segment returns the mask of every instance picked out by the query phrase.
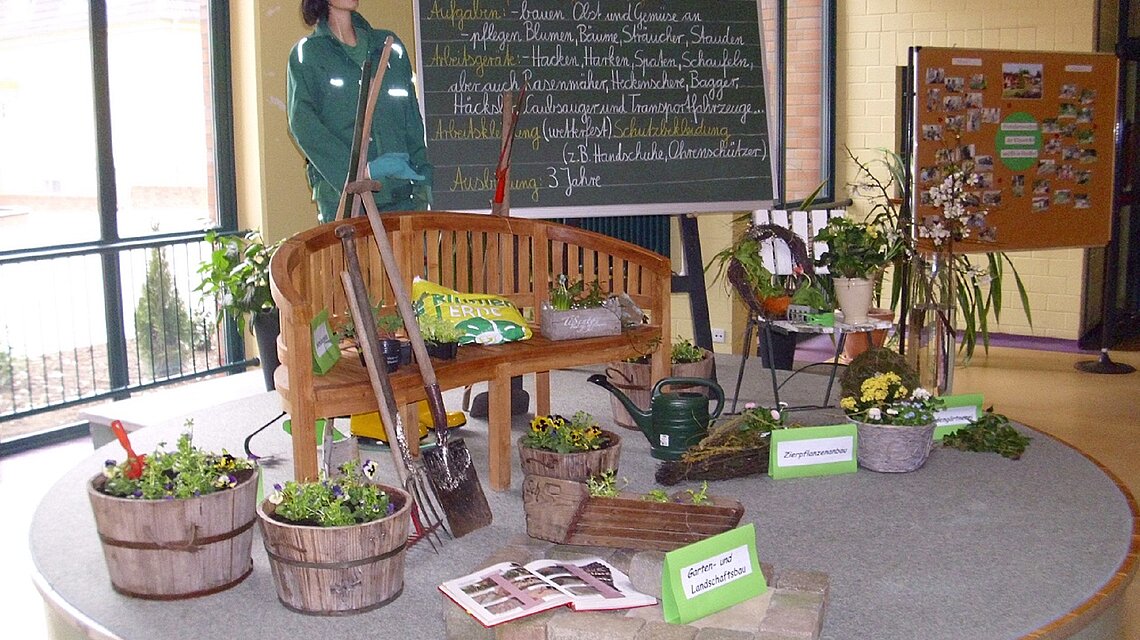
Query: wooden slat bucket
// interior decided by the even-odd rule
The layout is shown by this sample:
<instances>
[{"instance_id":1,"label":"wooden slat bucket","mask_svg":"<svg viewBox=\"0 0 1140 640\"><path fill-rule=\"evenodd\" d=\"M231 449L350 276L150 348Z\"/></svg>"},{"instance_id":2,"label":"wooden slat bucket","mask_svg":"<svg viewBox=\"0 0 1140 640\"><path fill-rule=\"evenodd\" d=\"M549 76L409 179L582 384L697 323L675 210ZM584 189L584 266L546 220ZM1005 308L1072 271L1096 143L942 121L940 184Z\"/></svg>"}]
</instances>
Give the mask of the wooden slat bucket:
<instances>
[{"instance_id":1,"label":"wooden slat bucket","mask_svg":"<svg viewBox=\"0 0 1140 640\"><path fill-rule=\"evenodd\" d=\"M216 593L236 585L252 572L251 550L258 484L256 470L238 473L239 483L233 488L194 498L171 500L143 500L114 497L100 492L105 480L101 473L88 482L88 492L113 589L125 595L144 599L171 600L190 598Z\"/></svg>"},{"instance_id":2,"label":"wooden slat bucket","mask_svg":"<svg viewBox=\"0 0 1140 640\"><path fill-rule=\"evenodd\" d=\"M531 448L524 445L522 436L518 441L517 446L519 452L521 468L524 474L542 476L581 482L585 482L590 477L610 469L617 471L621 449L621 437L610 431L602 430L610 445L602 449L570 453L561 453Z\"/></svg>"},{"instance_id":3,"label":"wooden slat bucket","mask_svg":"<svg viewBox=\"0 0 1140 640\"><path fill-rule=\"evenodd\" d=\"M288 524L273 518L275 506L266 499L257 508L264 542L279 600L288 609L302 614L334 616L355 614L376 609L394 600L402 593L404 581L405 546L410 527L410 497L404 490L381 484L395 509L392 515L369 523L342 527L319 527Z\"/></svg>"},{"instance_id":4,"label":"wooden slat bucket","mask_svg":"<svg viewBox=\"0 0 1140 640\"><path fill-rule=\"evenodd\" d=\"M655 382L651 377L651 369L648 363L622 362L610 362L606 371L607 380L627 396L641 411L648 412L650 408L652 399L651 390ZM714 362L711 352L706 352L704 360L693 363L678 363L671 366L670 377L688 377L712 379ZM639 426L619 399L611 394L610 400L613 419L618 426L633 430L639 430ZM690 391L708 395L708 387L700 386L689 387L675 386L668 389L673 392Z\"/></svg>"}]
</instances>

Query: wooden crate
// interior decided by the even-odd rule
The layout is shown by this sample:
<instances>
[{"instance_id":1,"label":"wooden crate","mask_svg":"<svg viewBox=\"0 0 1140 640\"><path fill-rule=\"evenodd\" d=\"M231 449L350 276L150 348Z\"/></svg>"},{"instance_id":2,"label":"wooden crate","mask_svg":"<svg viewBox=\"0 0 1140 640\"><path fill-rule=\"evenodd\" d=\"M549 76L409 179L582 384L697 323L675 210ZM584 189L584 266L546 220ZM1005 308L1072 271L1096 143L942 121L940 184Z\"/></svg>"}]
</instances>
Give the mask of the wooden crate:
<instances>
[{"instance_id":1,"label":"wooden crate","mask_svg":"<svg viewBox=\"0 0 1140 640\"><path fill-rule=\"evenodd\" d=\"M647 501L638 495L620 495L614 498L590 497L585 484L541 476L527 475L523 487L527 529L530 536L564 544L588 545L649 550L670 551L734 528L739 524L744 512L743 506L736 500L714 497L707 504L697 505L682 502L660 503Z\"/></svg>"}]
</instances>

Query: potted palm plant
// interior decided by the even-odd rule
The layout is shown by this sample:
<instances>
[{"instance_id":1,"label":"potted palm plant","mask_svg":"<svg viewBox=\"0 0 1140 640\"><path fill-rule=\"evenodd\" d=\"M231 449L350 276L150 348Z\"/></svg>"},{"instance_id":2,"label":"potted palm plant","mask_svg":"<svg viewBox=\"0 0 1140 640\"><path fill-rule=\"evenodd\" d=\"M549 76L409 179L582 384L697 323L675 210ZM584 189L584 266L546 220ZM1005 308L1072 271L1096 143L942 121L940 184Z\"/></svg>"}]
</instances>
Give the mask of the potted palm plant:
<instances>
[{"instance_id":1,"label":"potted palm plant","mask_svg":"<svg viewBox=\"0 0 1140 640\"><path fill-rule=\"evenodd\" d=\"M340 467L338 476L314 482L290 482L274 485L274 491L256 507L263 538L279 600L287 608L295 612L314 615L345 615L373 610L395 600L403 591L405 546L410 528L410 495L401 489L372 482L378 467L372 460L346 462Z\"/></svg>"},{"instance_id":2,"label":"potted palm plant","mask_svg":"<svg viewBox=\"0 0 1140 640\"><path fill-rule=\"evenodd\" d=\"M269 283L269 268L271 257L281 242L266 244L257 231L234 235L226 235L210 230L204 238L213 248L208 259L196 269L202 279L196 290L212 296L219 310L236 322L239 332L244 332L247 317L251 318L250 327L256 337L266 390L274 390L273 373L279 364L276 343L280 330L278 310L273 300Z\"/></svg>"}]
</instances>

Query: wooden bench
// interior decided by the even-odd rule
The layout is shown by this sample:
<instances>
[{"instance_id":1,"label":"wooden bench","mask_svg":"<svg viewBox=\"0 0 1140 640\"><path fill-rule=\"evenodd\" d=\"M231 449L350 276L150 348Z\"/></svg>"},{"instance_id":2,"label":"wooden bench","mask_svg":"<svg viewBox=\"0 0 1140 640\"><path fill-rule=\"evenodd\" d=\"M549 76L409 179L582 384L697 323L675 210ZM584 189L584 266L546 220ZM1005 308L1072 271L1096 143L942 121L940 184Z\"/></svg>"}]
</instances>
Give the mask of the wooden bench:
<instances>
[{"instance_id":1,"label":"wooden bench","mask_svg":"<svg viewBox=\"0 0 1140 640\"><path fill-rule=\"evenodd\" d=\"M669 326L671 267L667 257L603 235L547 221L449 212L408 212L383 215L384 226L409 291L414 275L463 292L491 293L506 296L533 321L534 337L529 340L498 345L464 345L455 361L433 361L441 389L451 389L488 381L489 483L494 490L507 490L511 482L510 381L513 376L536 373L536 408L539 415L550 412L549 370L614 361L652 351L653 379L668 376L670 351ZM277 345L282 365L275 372L275 384L292 419L294 474L297 479L314 479L318 474L314 427L316 419L377 411L377 403L365 371L356 357L343 357L325 376L312 373L310 321L324 308L334 317L348 314L339 274L343 268L343 249L334 231L339 222L329 222L286 239L271 262L271 287L280 312L281 336ZM538 327L551 282L563 272L571 280L598 281L604 291L626 294L647 313L650 322L613 336L557 341L541 337ZM393 297L367 219L357 217L358 252L371 299L394 309ZM418 424L413 403L426 398L417 366L404 366L390 378L410 441L417 442Z\"/></svg>"}]
</instances>

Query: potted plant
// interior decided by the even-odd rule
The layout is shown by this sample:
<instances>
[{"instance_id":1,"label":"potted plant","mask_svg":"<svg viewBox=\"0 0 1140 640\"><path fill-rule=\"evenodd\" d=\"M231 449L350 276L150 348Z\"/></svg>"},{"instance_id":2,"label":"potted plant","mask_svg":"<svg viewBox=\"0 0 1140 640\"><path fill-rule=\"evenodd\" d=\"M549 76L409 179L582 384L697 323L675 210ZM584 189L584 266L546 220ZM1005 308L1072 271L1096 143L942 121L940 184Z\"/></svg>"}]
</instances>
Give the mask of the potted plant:
<instances>
[{"instance_id":1,"label":"potted plant","mask_svg":"<svg viewBox=\"0 0 1140 640\"><path fill-rule=\"evenodd\" d=\"M425 343L426 350L430 356L446 360L455 359L458 349L458 342L462 335L460 331L451 321L436 315L428 314L417 316L420 331Z\"/></svg>"},{"instance_id":2,"label":"potted plant","mask_svg":"<svg viewBox=\"0 0 1140 640\"><path fill-rule=\"evenodd\" d=\"M651 400L651 390L655 381L651 380L650 354L646 353L620 362L612 362L607 365L606 376L609 382L619 389L640 409L648 411ZM689 339L679 336L674 339L671 349L671 366L670 377L712 379L715 363L712 352L694 345ZM634 430L640 430L635 421L616 396L611 395L611 408L614 421L618 426ZM708 395L707 387L696 386L692 387L674 387L673 391L691 391ZM647 351L651 352L657 346L653 343Z\"/></svg>"},{"instance_id":3,"label":"potted plant","mask_svg":"<svg viewBox=\"0 0 1140 640\"><path fill-rule=\"evenodd\" d=\"M561 540L565 533L564 521L572 514L564 511L577 509L577 503L558 504L550 501L533 499L542 493L541 487L557 484L584 485L589 478L604 471L617 469L621 450L621 438L615 433L602 429L593 415L583 411L579 411L568 418L558 415L535 416L531 421L529 430L517 440L517 447L524 478L524 506L528 536L547 540Z\"/></svg>"},{"instance_id":4,"label":"potted plant","mask_svg":"<svg viewBox=\"0 0 1140 640\"><path fill-rule=\"evenodd\" d=\"M614 335L621 333L621 310L617 299L605 293L596 280L588 285L582 280L571 283L565 274L560 274L551 287L549 301L543 305L540 322L541 335L553 340L559 340Z\"/></svg>"},{"instance_id":5,"label":"potted plant","mask_svg":"<svg viewBox=\"0 0 1140 640\"><path fill-rule=\"evenodd\" d=\"M905 248L903 243L877 222L856 222L848 218L838 218L833 220L817 234L816 241L827 242L828 248L816 261L817 266L827 266L833 281L836 300L847 324L866 323L874 292L875 282L884 267L888 264Z\"/></svg>"},{"instance_id":6,"label":"potted plant","mask_svg":"<svg viewBox=\"0 0 1140 640\"><path fill-rule=\"evenodd\" d=\"M342 615L372 610L390 602L401 594L403 587L405 545L410 529L410 495L401 489L372 482L377 470L376 463L349 461L340 467L338 476L314 482L289 482L274 485L274 492L258 505L257 513L278 597L285 607L295 612L317 615Z\"/></svg>"},{"instance_id":7,"label":"potted plant","mask_svg":"<svg viewBox=\"0 0 1140 640\"><path fill-rule=\"evenodd\" d=\"M601 428L595 417L584 411L578 411L568 418L558 415L537 416L532 419L529 430L517 440L520 459L524 473L583 482L588 478L606 469L617 469L621 448L621 438L615 433Z\"/></svg>"},{"instance_id":8,"label":"potted plant","mask_svg":"<svg viewBox=\"0 0 1140 640\"><path fill-rule=\"evenodd\" d=\"M395 372L401 364L410 363L410 342L403 340L399 337L399 332L403 327L403 321L397 313L385 313L384 308L384 301L380 300L371 310L377 331L381 351L384 355L388 372ZM357 351L361 365L364 366L364 358L356 339L355 322L351 316L346 315L342 319L337 330L338 340Z\"/></svg>"},{"instance_id":9,"label":"potted plant","mask_svg":"<svg viewBox=\"0 0 1140 640\"><path fill-rule=\"evenodd\" d=\"M133 597L164 600L190 598L219 592L240 583L252 570L251 547L257 489L257 475L254 462L227 454L208 452L192 446L192 420L186 423L187 431L180 436L173 450L167 450L162 442L151 454L135 455L122 424L117 421L111 427L129 453L124 462L107 461L103 470L88 482L89 497L113 588L118 592Z\"/></svg>"},{"instance_id":10,"label":"potted plant","mask_svg":"<svg viewBox=\"0 0 1140 640\"><path fill-rule=\"evenodd\" d=\"M212 230L205 234L205 239L213 248L208 259L199 265L197 273L203 278L195 290L211 295L219 309L236 322L239 332L244 332L247 317L251 317L250 327L256 337L266 390L274 390L273 374L279 363L276 344L280 329L278 311L272 297L269 281L269 268L271 257L281 242L266 244L257 231L234 235L224 235Z\"/></svg>"},{"instance_id":11,"label":"potted plant","mask_svg":"<svg viewBox=\"0 0 1140 640\"><path fill-rule=\"evenodd\" d=\"M858 393L841 397L840 406L856 424L858 436L857 459L860 466L879 472L908 472L918 469L924 464L932 449L935 424L933 412L943 403L920 386L908 391L899 374L894 372L877 372L862 381Z\"/></svg>"}]
</instances>

